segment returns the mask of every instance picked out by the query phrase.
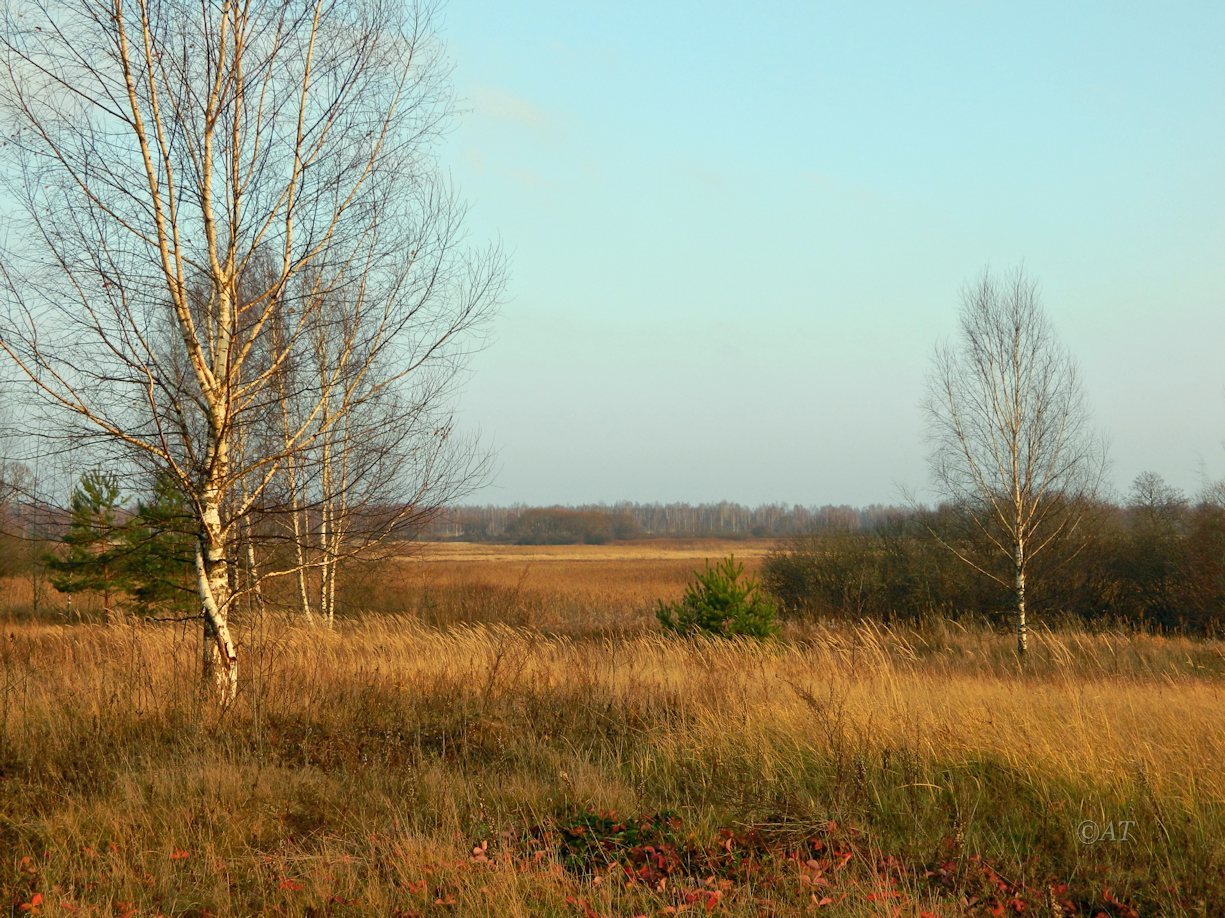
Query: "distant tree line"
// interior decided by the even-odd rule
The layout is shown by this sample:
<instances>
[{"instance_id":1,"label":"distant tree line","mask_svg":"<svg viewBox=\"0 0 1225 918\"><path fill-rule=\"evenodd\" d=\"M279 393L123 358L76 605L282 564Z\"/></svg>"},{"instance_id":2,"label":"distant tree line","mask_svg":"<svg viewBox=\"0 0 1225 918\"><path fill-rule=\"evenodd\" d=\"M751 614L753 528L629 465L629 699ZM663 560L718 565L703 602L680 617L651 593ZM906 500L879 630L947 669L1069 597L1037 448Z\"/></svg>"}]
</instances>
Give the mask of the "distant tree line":
<instances>
[{"instance_id":1,"label":"distant tree line","mask_svg":"<svg viewBox=\"0 0 1225 918\"><path fill-rule=\"evenodd\" d=\"M421 539L532 544L598 543L619 539L652 538L775 538L811 533L859 531L905 514L906 510L880 504L858 509L845 505L812 507L772 504L753 507L727 501L702 504L672 503L666 504L625 502L567 507L491 506L455 507L431 522L420 532Z\"/></svg>"},{"instance_id":2,"label":"distant tree line","mask_svg":"<svg viewBox=\"0 0 1225 918\"><path fill-rule=\"evenodd\" d=\"M1031 616L1040 620L1075 619L1201 634L1225 634L1225 487L1215 485L1191 501L1152 472L1138 477L1124 503L1095 502L1082 507L1078 530L1035 561L1028 599ZM937 509L916 509L856 531L816 533L790 538L766 559L762 580L790 616L865 619L891 623L934 615L952 619L989 615L1005 622L1012 613L1012 594L1005 582L1009 560L999 555L984 532L967 523L965 508L949 503ZM982 574L999 573L999 580Z\"/></svg>"},{"instance_id":3,"label":"distant tree line","mask_svg":"<svg viewBox=\"0 0 1225 918\"><path fill-rule=\"evenodd\" d=\"M890 624L933 616L955 619L988 616L1007 621L1013 600L1007 586L974 568L1006 575L1008 563L956 503L927 507L748 508L731 502L703 506L621 504L580 508L468 507L434 523L429 535L524 544L595 544L642 537L737 537L743 531L718 528L719 520L770 526L758 533L781 540L764 564L762 582L788 617L869 620ZM1151 471L1138 477L1122 502L1097 501L1081 506L1078 530L1036 561L1029 597L1030 615L1040 621L1072 619L1201 634L1225 634L1225 483L1210 487L1191 500ZM62 593L95 595L107 610L160 615L190 613L196 602L193 534L179 494L164 478L124 496L112 474L91 471L80 478L67 513L19 501L0 501L0 576L30 578L36 604L51 584ZM652 531L644 523L676 527Z\"/></svg>"}]
</instances>

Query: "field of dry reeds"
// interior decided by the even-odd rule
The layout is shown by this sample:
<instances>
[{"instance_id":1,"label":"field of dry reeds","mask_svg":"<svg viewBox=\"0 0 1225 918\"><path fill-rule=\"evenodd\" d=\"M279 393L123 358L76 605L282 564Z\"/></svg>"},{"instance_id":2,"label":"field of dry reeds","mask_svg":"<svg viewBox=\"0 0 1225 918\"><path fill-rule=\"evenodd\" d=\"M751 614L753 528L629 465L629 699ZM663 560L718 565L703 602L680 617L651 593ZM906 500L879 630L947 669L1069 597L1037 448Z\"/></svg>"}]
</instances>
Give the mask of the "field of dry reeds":
<instances>
[{"instance_id":1,"label":"field of dry reeds","mask_svg":"<svg viewBox=\"0 0 1225 918\"><path fill-rule=\"evenodd\" d=\"M242 625L243 689L235 705L220 711L197 692L199 638L190 625L10 620L0 642L0 884L15 914L558 915L1225 915L1225 644L1122 633L1038 630L1030 660L1020 666L1005 635L933 622L913 630L813 623L788 625L781 640L764 643L671 640L652 629L650 602L676 593L700 557L568 558L407 560L366 575L372 611L348 617L331 633L272 615Z\"/></svg>"},{"instance_id":2,"label":"field of dry reeds","mask_svg":"<svg viewBox=\"0 0 1225 918\"><path fill-rule=\"evenodd\" d=\"M593 545L528 546L461 543L426 543L417 550L351 571L345 584L349 608L367 612L410 613L426 624L491 623L528 627L548 632L588 636L596 633L625 634L655 627L655 602L678 598L695 569L730 553L754 573L774 543L769 541L682 540L676 539Z\"/></svg>"}]
</instances>

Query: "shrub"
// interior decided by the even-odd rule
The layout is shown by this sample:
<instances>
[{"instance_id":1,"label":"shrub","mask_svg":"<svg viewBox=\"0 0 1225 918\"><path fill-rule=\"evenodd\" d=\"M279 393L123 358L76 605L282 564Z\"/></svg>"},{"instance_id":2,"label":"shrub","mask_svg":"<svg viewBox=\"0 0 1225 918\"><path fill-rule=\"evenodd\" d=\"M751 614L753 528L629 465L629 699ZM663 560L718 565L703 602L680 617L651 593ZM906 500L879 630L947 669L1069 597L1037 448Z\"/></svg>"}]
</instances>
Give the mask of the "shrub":
<instances>
[{"instance_id":1,"label":"shrub","mask_svg":"<svg viewBox=\"0 0 1225 918\"><path fill-rule=\"evenodd\" d=\"M995 598L995 584L971 569L917 525L881 527L872 532L836 533L796 537L770 551L762 565L763 588L779 602L781 616L796 618L842 618L879 621L888 624L903 620L1002 607L1007 598Z\"/></svg>"},{"instance_id":2,"label":"shrub","mask_svg":"<svg viewBox=\"0 0 1225 918\"><path fill-rule=\"evenodd\" d=\"M732 555L712 566L708 561L704 571L696 573L680 601L671 603L659 602L656 614L665 630L686 635L705 634L727 637L744 636L763 638L777 633L775 604L760 589L756 579L744 576L744 566L735 562Z\"/></svg>"}]
</instances>

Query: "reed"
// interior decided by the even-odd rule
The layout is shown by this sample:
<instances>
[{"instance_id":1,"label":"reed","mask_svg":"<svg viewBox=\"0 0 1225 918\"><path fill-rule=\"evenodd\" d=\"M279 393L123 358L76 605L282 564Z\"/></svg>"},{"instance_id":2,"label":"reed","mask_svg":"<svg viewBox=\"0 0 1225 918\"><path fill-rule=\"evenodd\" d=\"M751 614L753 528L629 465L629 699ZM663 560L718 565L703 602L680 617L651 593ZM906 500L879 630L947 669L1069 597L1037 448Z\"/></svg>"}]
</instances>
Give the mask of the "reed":
<instances>
[{"instance_id":1,"label":"reed","mask_svg":"<svg viewBox=\"0 0 1225 918\"><path fill-rule=\"evenodd\" d=\"M1041 630L1023 668L991 630L935 624L903 630L864 625L793 625L783 640L765 643L669 640L644 629L554 631L500 624L424 624L418 616L368 613L324 634L273 616L247 623L240 636L247 666L239 702L220 712L197 694L198 636L187 625L9 623L0 646L0 884L17 910L93 914L674 914L687 911L729 914L1008 914L1022 908L1049 914L1225 914L1225 800L1222 644L1116 633Z\"/></svg>"}]
</instances>

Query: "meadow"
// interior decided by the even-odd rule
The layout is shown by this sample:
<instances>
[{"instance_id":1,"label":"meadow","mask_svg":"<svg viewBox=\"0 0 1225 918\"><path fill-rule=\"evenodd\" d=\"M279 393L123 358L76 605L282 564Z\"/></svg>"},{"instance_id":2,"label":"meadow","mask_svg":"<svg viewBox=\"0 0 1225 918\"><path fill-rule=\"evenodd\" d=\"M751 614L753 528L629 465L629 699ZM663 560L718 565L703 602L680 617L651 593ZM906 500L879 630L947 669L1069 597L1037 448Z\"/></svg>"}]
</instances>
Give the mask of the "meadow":
<instances>
[{"instance_id":1,"label":"meadow","mask_svg":"<svg viewBox=\"0 0 1225 918\"><path fill-rule=\"evenodd\" d=\"M1020 665L1006 633L933 621L902 629L832 622L787 623L778 641L676 640L658 633L653 601L678 596L691 570L729 550L755 567L768 544L694 542L525 548L447 545L352 572L345 594L360 609L329 631L305 628L283 615L247 616L241 624L244 685L237 703L221 711L198 692L199 636L191 623L88 622L16 614L21 584L11 583L0 651L0 885L14 914L161 915L1067 915L1222 915L1225 903L1225 643L1119 632L1038 628L1030 658Z\"/></svg>"}]
</instances>

